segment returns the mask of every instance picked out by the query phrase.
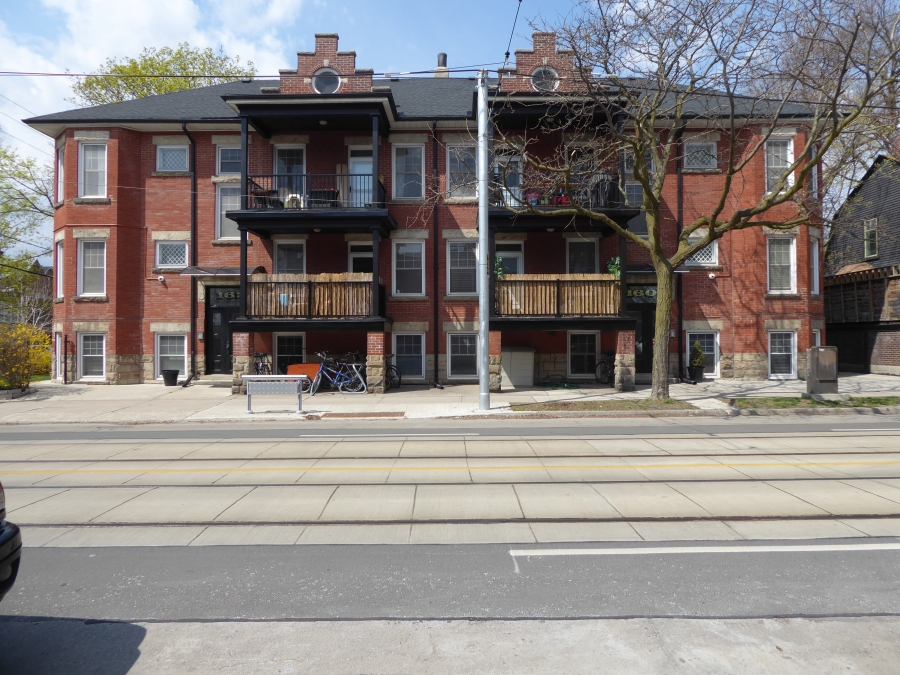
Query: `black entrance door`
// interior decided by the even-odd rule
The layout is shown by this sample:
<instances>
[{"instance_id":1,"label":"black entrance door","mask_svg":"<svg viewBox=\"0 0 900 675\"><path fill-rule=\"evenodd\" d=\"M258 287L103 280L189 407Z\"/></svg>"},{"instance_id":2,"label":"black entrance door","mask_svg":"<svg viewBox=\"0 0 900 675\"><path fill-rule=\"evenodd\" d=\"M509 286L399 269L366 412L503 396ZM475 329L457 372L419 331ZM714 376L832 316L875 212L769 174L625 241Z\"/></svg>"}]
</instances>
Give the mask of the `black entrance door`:
<instances>
[{"instance_id":1,"label":"black entrance door","mask_svg":"<svg viewBox=\"0 0 900 675\"><path fill-rule=\"evenodd\" d=\"M240 290L236 287L207 287L206 330L206 354L207 372L211 374L232 374L232 339L230 321L238 315L240 302Z\"/></svg>"},{"instance_id":2,"label":"black entrance door","mask_svg":"<svg viewBox=\"0 0 900 675\"><path fill-rule=\"evenodd\" d=\"M656 286L644 285L628 285L628 312L637 319L635 334L635 367L636 373L651 373L653 360L656 305Z\"/></svg>"}]
</instances>

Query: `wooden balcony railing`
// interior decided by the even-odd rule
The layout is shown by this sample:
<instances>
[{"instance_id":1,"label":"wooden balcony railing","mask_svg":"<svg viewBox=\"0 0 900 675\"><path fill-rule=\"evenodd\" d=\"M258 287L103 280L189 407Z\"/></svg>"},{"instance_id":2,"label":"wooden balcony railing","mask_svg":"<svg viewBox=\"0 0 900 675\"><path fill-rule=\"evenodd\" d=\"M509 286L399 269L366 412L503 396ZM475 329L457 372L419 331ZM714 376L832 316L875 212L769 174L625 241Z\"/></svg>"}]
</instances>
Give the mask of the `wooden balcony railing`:
<instances>
[{"instance_id":1,"label":"wooden balcony railing","mask_svg":"<svg viewBox=\"0 0 900 675\"><path fill-rule=\"evenodd\" d=\"M247 314L252 318L318 319L361 318L373 316L373 290L371 273L341 273L337 274L303 275L291 274L253 274L248 282L248 297ZM383 288L379 286L380 292L378 302L379 315L383 315Z\"/></svg>"},{"instance_id":2,"label":"wooden balcony railing","mask_svg":"<svg viewBox=\"0 0 900 675\"><path fill-rule=\"evenodd\" d=\"M552 317L614 316L620 314L620 283L614 274L580 274L550 275L505 275L495 282L497 315L501 316Z\"/></svg>"}]
</instances>

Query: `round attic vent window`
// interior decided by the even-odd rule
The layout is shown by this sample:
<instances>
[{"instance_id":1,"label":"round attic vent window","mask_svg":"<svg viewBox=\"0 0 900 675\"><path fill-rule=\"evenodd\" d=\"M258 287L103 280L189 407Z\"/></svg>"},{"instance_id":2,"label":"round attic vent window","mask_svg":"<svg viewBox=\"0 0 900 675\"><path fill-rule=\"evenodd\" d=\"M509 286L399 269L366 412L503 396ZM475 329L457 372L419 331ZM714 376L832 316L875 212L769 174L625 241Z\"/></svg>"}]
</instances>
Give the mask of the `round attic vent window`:
<instances>
[{"instance_id":1,"label":"round attic vent window","mask_svg":"<svg viewBox=\"0 0 900 675\"><path fill-rule=\"evenodd\" d=\"M319 71L313 76L312 81L313 87L316 92L322 94L333 94L339 89L340 83L340 79L338 75L334 70L328 69L324 69Z\"/></svg>"},{"instance_id":2,"label":"round attic vent window","mask_svg":"<svg viewBox=\"0 0 900 675\"><path fill-rule=\"evenodd\" d=\"M559 76L555 70L549 67L540 67L533 72L531 78L533 87L536 91L545 92L550 92L555 90L559 83Z\"/></svg>"}]
</instances>

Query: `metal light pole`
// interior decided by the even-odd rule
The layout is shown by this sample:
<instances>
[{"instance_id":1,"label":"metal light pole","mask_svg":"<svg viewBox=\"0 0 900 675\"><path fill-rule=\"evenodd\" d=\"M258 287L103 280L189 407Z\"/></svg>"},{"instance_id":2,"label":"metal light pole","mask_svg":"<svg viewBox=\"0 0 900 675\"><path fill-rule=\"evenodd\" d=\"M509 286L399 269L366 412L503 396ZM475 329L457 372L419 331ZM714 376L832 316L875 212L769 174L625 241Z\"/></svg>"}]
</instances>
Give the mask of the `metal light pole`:
<instances>
[{"instance_id":1,"label":"metal light pole","mask_svg":"<svg viewBox=\"0 0 900 675\"><path fill-rule=\"evenodd\" d=\"M479 203L478 212L478 253L477 262L479 307L478 360L479 370L479 409L483 411L490 410L489 338L490 284L488 221L488 144L487 71L480 70L478 77L477 121L478 125L477 166L477 183Z\"/></svg>"}]
</instances>

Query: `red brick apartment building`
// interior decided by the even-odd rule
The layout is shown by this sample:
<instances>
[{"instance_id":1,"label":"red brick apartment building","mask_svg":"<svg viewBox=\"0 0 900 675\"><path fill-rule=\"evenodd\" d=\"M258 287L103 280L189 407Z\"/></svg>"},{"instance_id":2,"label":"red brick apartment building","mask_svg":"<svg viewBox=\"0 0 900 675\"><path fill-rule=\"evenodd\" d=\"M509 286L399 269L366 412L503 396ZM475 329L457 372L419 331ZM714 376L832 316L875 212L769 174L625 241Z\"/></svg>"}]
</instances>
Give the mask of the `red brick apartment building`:
<instances>
[{"instance_id":1,"label":"red brick apartment building","mask_svg":"<svg viewBox=\"0 0 900 675\"><path fill-rule=\"evenodd\" d=\"M371 70L357 69L355 52L338 51L338 35L317 35L315 52L299 52L296 69L281 71L280 80L239 82L31 118L26 122L56 140L58 178L55 223L55 376L77 381L120 384L158 381L162 369L235 376L251 370L254 352L271 353L276 373L293 363L317 360L316 351L366 354L371 389L378 390L384 356L393 353L406 382L471 382L477 380L476 198L466 168L474 165L475 79L450 76L442 62L433 77L375 79ZM506 387L539 382L548 375L590 379L600 353L615 354L617 387L626 389L649 378L653 349L668 349L674 375L685 365L684 351L697 340L704 346L708 377L760 379L797 377L804 369L804 350L823 341L821 231L804 225L789 233L753 229L733 232L696 256L679 276L683 299L675 308L669 345L654 345L655 279L643 252L600 224L509 213L501 190L493 192L490 219L491 254L505 274L489 281L495 299L490 324L492 388ZM573 64L572 54L556 48L553 34L534 33L534 50L520 50L492 98L506 103L496 107L495 131L538 134L548 151L561 142L561 131L532 131L540 116L533 106ZM689 222L715 195L722 178L714 156L727 139L687 129L685 156L694 142L714 160L665 169L682 172L684 219ZM640 228L639 193L626 183L623 196L617 174L603 174L596 195L612 219ZM664 194L668 242L676 242L678 195L674 178ZM802 148L803 132L799 124L771 137L786 152ZM763 154L743 190L753 201L766 190ZM522 160L494 147L506 168L511 191ZM620 254L626 271L620 279L606 273L606 262Z\"/></svg>"}]
</instances>

